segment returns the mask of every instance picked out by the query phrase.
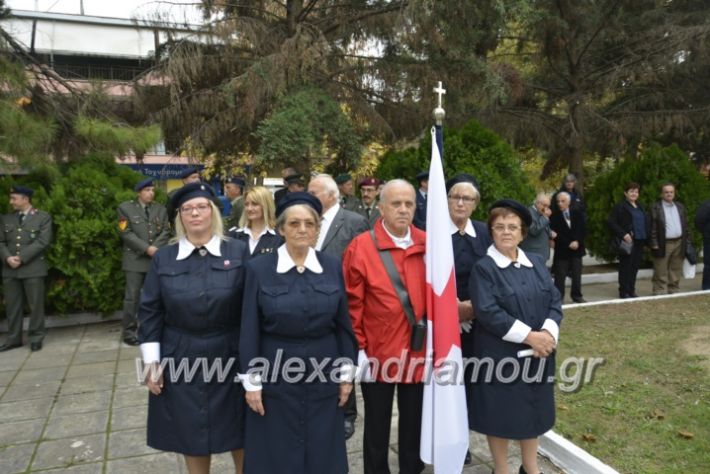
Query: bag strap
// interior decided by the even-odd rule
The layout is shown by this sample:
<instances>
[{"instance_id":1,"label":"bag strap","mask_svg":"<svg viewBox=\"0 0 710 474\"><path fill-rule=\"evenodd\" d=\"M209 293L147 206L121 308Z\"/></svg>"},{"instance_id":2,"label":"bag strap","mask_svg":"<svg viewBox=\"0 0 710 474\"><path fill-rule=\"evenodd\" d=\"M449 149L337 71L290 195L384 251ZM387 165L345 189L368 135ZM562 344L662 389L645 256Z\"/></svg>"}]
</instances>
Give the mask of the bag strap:
<instances>
[{"instance_id":1,"label":"bag strap","mask_svg":"<svg viewBox=\"0 0 710 474\"><path fill-rule=\"evenodd\" d=\"M401 304L407 318L411 326L415 326L416 324L415 314L413 309L406 289L399 275L389 250L379 248L375 237L375 233L374 229L369 232L375 247L378 251L379 255Z\"/></svg>"}]
</instances>

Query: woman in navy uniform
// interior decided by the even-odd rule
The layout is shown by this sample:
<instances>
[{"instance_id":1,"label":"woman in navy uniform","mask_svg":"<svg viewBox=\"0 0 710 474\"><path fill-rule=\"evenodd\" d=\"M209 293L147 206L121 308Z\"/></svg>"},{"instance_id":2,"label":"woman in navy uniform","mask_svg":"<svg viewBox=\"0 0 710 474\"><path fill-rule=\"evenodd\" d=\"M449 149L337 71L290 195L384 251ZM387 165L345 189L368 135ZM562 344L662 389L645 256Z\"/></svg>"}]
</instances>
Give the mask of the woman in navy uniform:
<instances>
[{"instance_id":1,"label":"woman in navy uniform","mask_svg":"<svg viewBox=\"0 0 710 474\"><path fill-rule=\"evenodd\" d=\"M282 238L275 232L275 206L273 196L267 188L260 186L249 188L244 197L244 211L239 221L239 228L234 227L229 230L229 236L247 243L252 256L274 252L283 242Z\"/></svg>"},{"instance_id":2,"label":"woman in navy uniform","mask_svg":"<svg viewBox=\"0 0 710 474\"><path fill-rule=\"evenodd\" d=\"M501 200L493 204L489 213L488 224L494 243L487 251L487 255L475 265L469 283L476 319L474 335L474 354L478 359L489 358L493 363L490 371L481 363L478 380L473 384L473 398L472 429L486 435L493 458L496 474L508 474L507 455L509 440L519 440L523 464L518 472L535 474L539 472L537 461L538 436L552 428L555 420L554 387L555 362L554 355L562 317L560 296L541 257L534 254L527 255L518 246L525 236L532 217L526 207L514 200ZM532 349L529 356L518 352ZM515 374L516 364L519 372Z\"/></svg>"},{"instance_id":3,"label":"woman in navy uniform","mask_svg":"<svg viewBox=\"0 0 710 474\"><path fill-rule=\"evenodd\" d=\"M492 242L485 222L471 220L470 218L480 202L479 186L474 176L465 173L461 173L449 179L446 183L449 213L451 220L451 227L452 243L456 276L457 294L461 335L462 353L463 357L473 357L473 325L476 321L469 291L469 277L476 262L485 256L488 248ZM471 426L472 404L472 388L471 379L473 367L468 365L465 372L465 385L469 419L469 426ZM466 453L466 464L470 463L470 453Z\"/></svg>"},{"instance_id":4,"label":"woman in navy uniform","mask_svg":"<svg viewBox=\"0 0 710 474\"><path fill-rule=\"evenodd\" d=\"M245 474L281 473L298 474L339 474L348 472L344 428L343 406L352 389L353 362L356 354L356 343L349 315L340 260L314 250L320 224L321 202L312 195L300 192L286 194L279 204L277 228L286 241L277 251L249 261L247 265L243 315L240 342L240 358L247 400L245 451ZM314 363L323 364L322 377L316 372ZM257 374L266 360L271 370ZM277 360L281 360L284 365L279 371ZM292 370L285 367L287 360Z\"/></svg>"},{"instance_id":5,"label":"woman in navy uniform","mask_svg":"<svg viewBox=\"0 0 710 474\"><path fill-rule=\"evenodd\" d=\"M184 454L189 473L209 473L211 454L231 451L237 470L241 473L245 405L242 386L238 377L238 346L244 278L244 260L249 257L246 244L222 236L222 224L213 189L204 183L192 183L178 190L170 200L178 214L175 219L176 242L161 248L155 255L143 287L139 313L139 336L144 363L149 364L151 369L145 380L150 392L148 409L147 444L156 449ZM161 359L168 362L162 373L158 363ZM188 364L183 372L178 372L180 364ZM188 380L190 369L198 367Z\"/></svg>"}]
</instances>

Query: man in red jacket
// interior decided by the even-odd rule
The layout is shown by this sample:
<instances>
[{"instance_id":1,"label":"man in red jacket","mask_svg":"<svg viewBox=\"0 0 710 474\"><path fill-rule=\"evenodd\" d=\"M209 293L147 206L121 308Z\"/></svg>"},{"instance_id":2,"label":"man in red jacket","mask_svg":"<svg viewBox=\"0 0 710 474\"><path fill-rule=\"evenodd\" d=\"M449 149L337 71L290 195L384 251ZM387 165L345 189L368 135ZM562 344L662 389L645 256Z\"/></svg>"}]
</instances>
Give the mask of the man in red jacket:
<instances>
[{"instance_id":1,"label":"man in red jacket","mask_svg":"<svg viewBox=\"0 0 710 474\"><path fill-rule=\"evenodd\" d=\"M419 453L425 347L414 351L411 346L413 327L395 290L379 252L388 251L403 287L406 291L416 324L420 325L424 322L426 307L424 252L425 248L425 233L412 225L416 204L414 188L405 180L391 180L382 190L379 208L382 217L374 224L374 240L371 232L362 233L354 239L345 251L343 259L344 276L353 326L359 345L359 366L366 366L365 360L370 359L368 382L362 383L365 413L364 420L364 474L389 474L388 451L393 399L396 387L399 415L399 472L403 474L419 474L424 468Z\"/></svg>"}]
</instances>

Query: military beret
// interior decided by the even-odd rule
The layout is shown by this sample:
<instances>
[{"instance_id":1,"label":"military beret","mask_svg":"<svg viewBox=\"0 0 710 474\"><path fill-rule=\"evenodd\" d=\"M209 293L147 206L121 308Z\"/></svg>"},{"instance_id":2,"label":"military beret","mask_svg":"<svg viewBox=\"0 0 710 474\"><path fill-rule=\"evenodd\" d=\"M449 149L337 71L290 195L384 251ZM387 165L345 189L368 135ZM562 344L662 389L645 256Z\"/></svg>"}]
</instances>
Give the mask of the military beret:
<instances>
[{"instance_id":1,"label":"military beret","mask_svg":"<svg viewBox=\"0 0 710 474\"><path fill-rule=\"evenodd\" d=\"M304 184L303 175L299 174L292 174L285 177L284 180L287 184L293 184L297 183Z\"/></svg>"},{"instance_id":2,"label":"military beret","mask_svg":"<svg viewBox=\"0 0 710 474\"><path fill-rule=\"evenodd\" d=\"M299 204L311 206L320 216L322 212L322 205L319 199L312 195L306 192L290 192L283 197L279 202L276 211L276 217L280 216L287 208Z\"/></svg>"},{"instance_id":3,"label":"military beret","mask_svg":"<svg viewBox=\"0 0 710 474\"><path fill-rule=\"evenodd\" d=\"M418 183L424 180L428 180L429 178L429 171L423 171L419 173L415 177Z\"/></svg>"},{"instance_id":4,"label":"military beret","mask_svg":"<svg viewBox=\"0 0 710 474\"><path fill-rule=\"evenodd\" d=\"M373 177L368 177L361 179L358 185L359 187L366 186L372 186L376 187L379 186L379 180Z\"/></svg>"},{"instance_id":5,"label":"military beret","mask_svg":"<svg viewBox=\"0 0 710 474\"><path fill-rule=\"evenodd\" d=\"M243 188L246 186L246 182L244 178L242 177L233 177L228 181L232 184L239 186Z\"/></svg>"},{"instance_id":6,"label":"military beret","mask_svg":"<svg viewBox=\"0 0 710 474\"><path fill-rule=\"evenodd\" d=\"M145 188L145 187L154 186L153 180L152 178L148 178L143 180L142 180L135 185L134 188L134 192L138 192Z\"/></svg>"},{"instance_id":7,"label":"military beret","mask_svg":"<svg viewBox=\"0 0 710 474\"><path fill-rule=\"evenodd\" d=\"M472 175L465 173L461 173L454 176L446 181L446 189L448 193L454 185L461 183L469 183L473 185L476 189L476 190L480 192L480 189L476 178Z\"/></svg>"},{"instance_id":8,"label":"military beret","mask_svg":"<svg viewBox=\"0 0 710 474\"><path fill-rule=\"evenodd\" d=\"M28 187L17 185L15 185L10 188L10 194L21 194L26 196L29 198L31 198L34 192L34 190Z\"/></svg>"},{"instance_id":9,"label":"military beret","mask_svg":"<svg viewBox=\"0 0 710 474\"><path fill-rule=\"evenodd\" d=\"M191 175L196 173L199 174L200 170L196 167L190 167L186 169L179 173L178 178L183 179L185 179Z\"/></svg>"},{"instance_id":10,"label":"military beret","mask_svg":"<svg viewBox=\"0 0 710 474\"><path fill-rule=\"evenodd\" d=\"M335 182L338 184L343 184L347 182L352 180L352 176L346 172L335 177Z\"/></svg>"},{"instance_id":11,"label":"military beret","mask_svg":"<svg viewBox=\"0 0 710 474\"><path fill-rule=\"evenodd\" d=\"M214 190L210 185L203 183L189 183L177 190L173 195L170 201L170 205L171 209L176 210L185 202L194 198L200 197L204 197L216 203L217 203L217 196Z\"/></svg>"},{"instance_id":12,"label":"military beret","mask_svg":"<svg viewBox=\"0 0 710 474\"><path fill-rule=\"evenodd\" d=\"M514 200L510 199L503 199L497 201L490 207L489 212L496 208L507 208L519 216L524 223L528 227L532 224L532 217L527 207L520 203Z\"/></svg>"}]
</instances>

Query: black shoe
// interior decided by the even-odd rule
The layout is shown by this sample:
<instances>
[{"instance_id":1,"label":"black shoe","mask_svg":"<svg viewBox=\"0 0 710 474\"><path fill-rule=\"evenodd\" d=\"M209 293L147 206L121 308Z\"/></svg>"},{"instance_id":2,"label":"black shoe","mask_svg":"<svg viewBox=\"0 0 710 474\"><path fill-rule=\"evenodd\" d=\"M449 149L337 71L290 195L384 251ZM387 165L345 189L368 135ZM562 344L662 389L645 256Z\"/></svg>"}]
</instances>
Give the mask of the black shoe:
<instances>
[{"instance_id":1,"label":"black shoe","mask_svg":"<svg viewBox=\"0 0 710 474\"><path fill-rule=\"evenodd\" d=\"M16 348L18 348L22 346L22 344L21 343L11 344L7 344L7 343L0 346L0 352L2 352Z\"/></svg>"},{"instance_id":2,"label":"black shoe","mask_svg":"<svg viewBox=\"0 0 710 474\"><path fill-rule=\"evenodd\" d=\"M519 473L517 474L527 474L527 473L522 465L521 465L519 469ZM539 474L545 474L541 471L539 471Z\"/></svg>"},{"instance_id":3,"label":"black shoe","mask_svg":"<svg viewBox=\"0 0 710 474\"><path fill-rule=\"evenodd\" d=\"M351 420L345 420L344 423L345 438L346 440L350 439L353 435L355 431L355 425L353 421Z\"/></svg>"},{"instance_id":4,"label":"black shoe","mask_svg":"<svg viewBox=\"0 0 710 474\"><path fill-rule=\"evenodd\" d=\"M469 465L472 463L472 459L470 451L467 450L466 457L465 455L464 465Z\"/></svg>"},{"instance_id":5,"label":"black shoe","mask_svg":"<svg viewBox=\"0 0 710 474\"><path fill-rule=\"evenodd\" d=\"M42 341L37 341L39 342L31 342L30 345L30 349L33 353L42 349Z\"/></svg>"},{"instance_id":6,"label":"black shoe","mask_svg":"<svg viewBox=\"0 0 710 474\"><path fill-rule=\"evenodd\" d=\"M133 336L128 336L123 339L123 342L128 345L133 346L138 346L140 343L137 337Z\"/></svg>"},{"instance_id":7,"label":"black shoe","mask_svg":"<svg viewBox=\"0 0 710 474\"><path fill-rule=\"evenodd\" d=\"M624 293L620 293L619 298L622 299L628 299L630 296L628 294Z\"/></svg>"},{"instance_id":8,"label":"black shoe","mask_svg":"<svg viewBox=\"0 0 710 474\"><path fill-rule=\"evenodd\" d=\"M584 298L580 297L578 298L572 298L573 302L578 303L585 303L587 302Z\"/></svg>"},{"instance_id":9,"label":"black shoe","mask_svg":"<svg viewBox=\"0 0 710 474\"><path fill-rule=\"evenodd\" d=\"M638 298L638 295L634 292L635 293L631 293L629 296L629 298Z\"/></svg>"}]
</instances>

